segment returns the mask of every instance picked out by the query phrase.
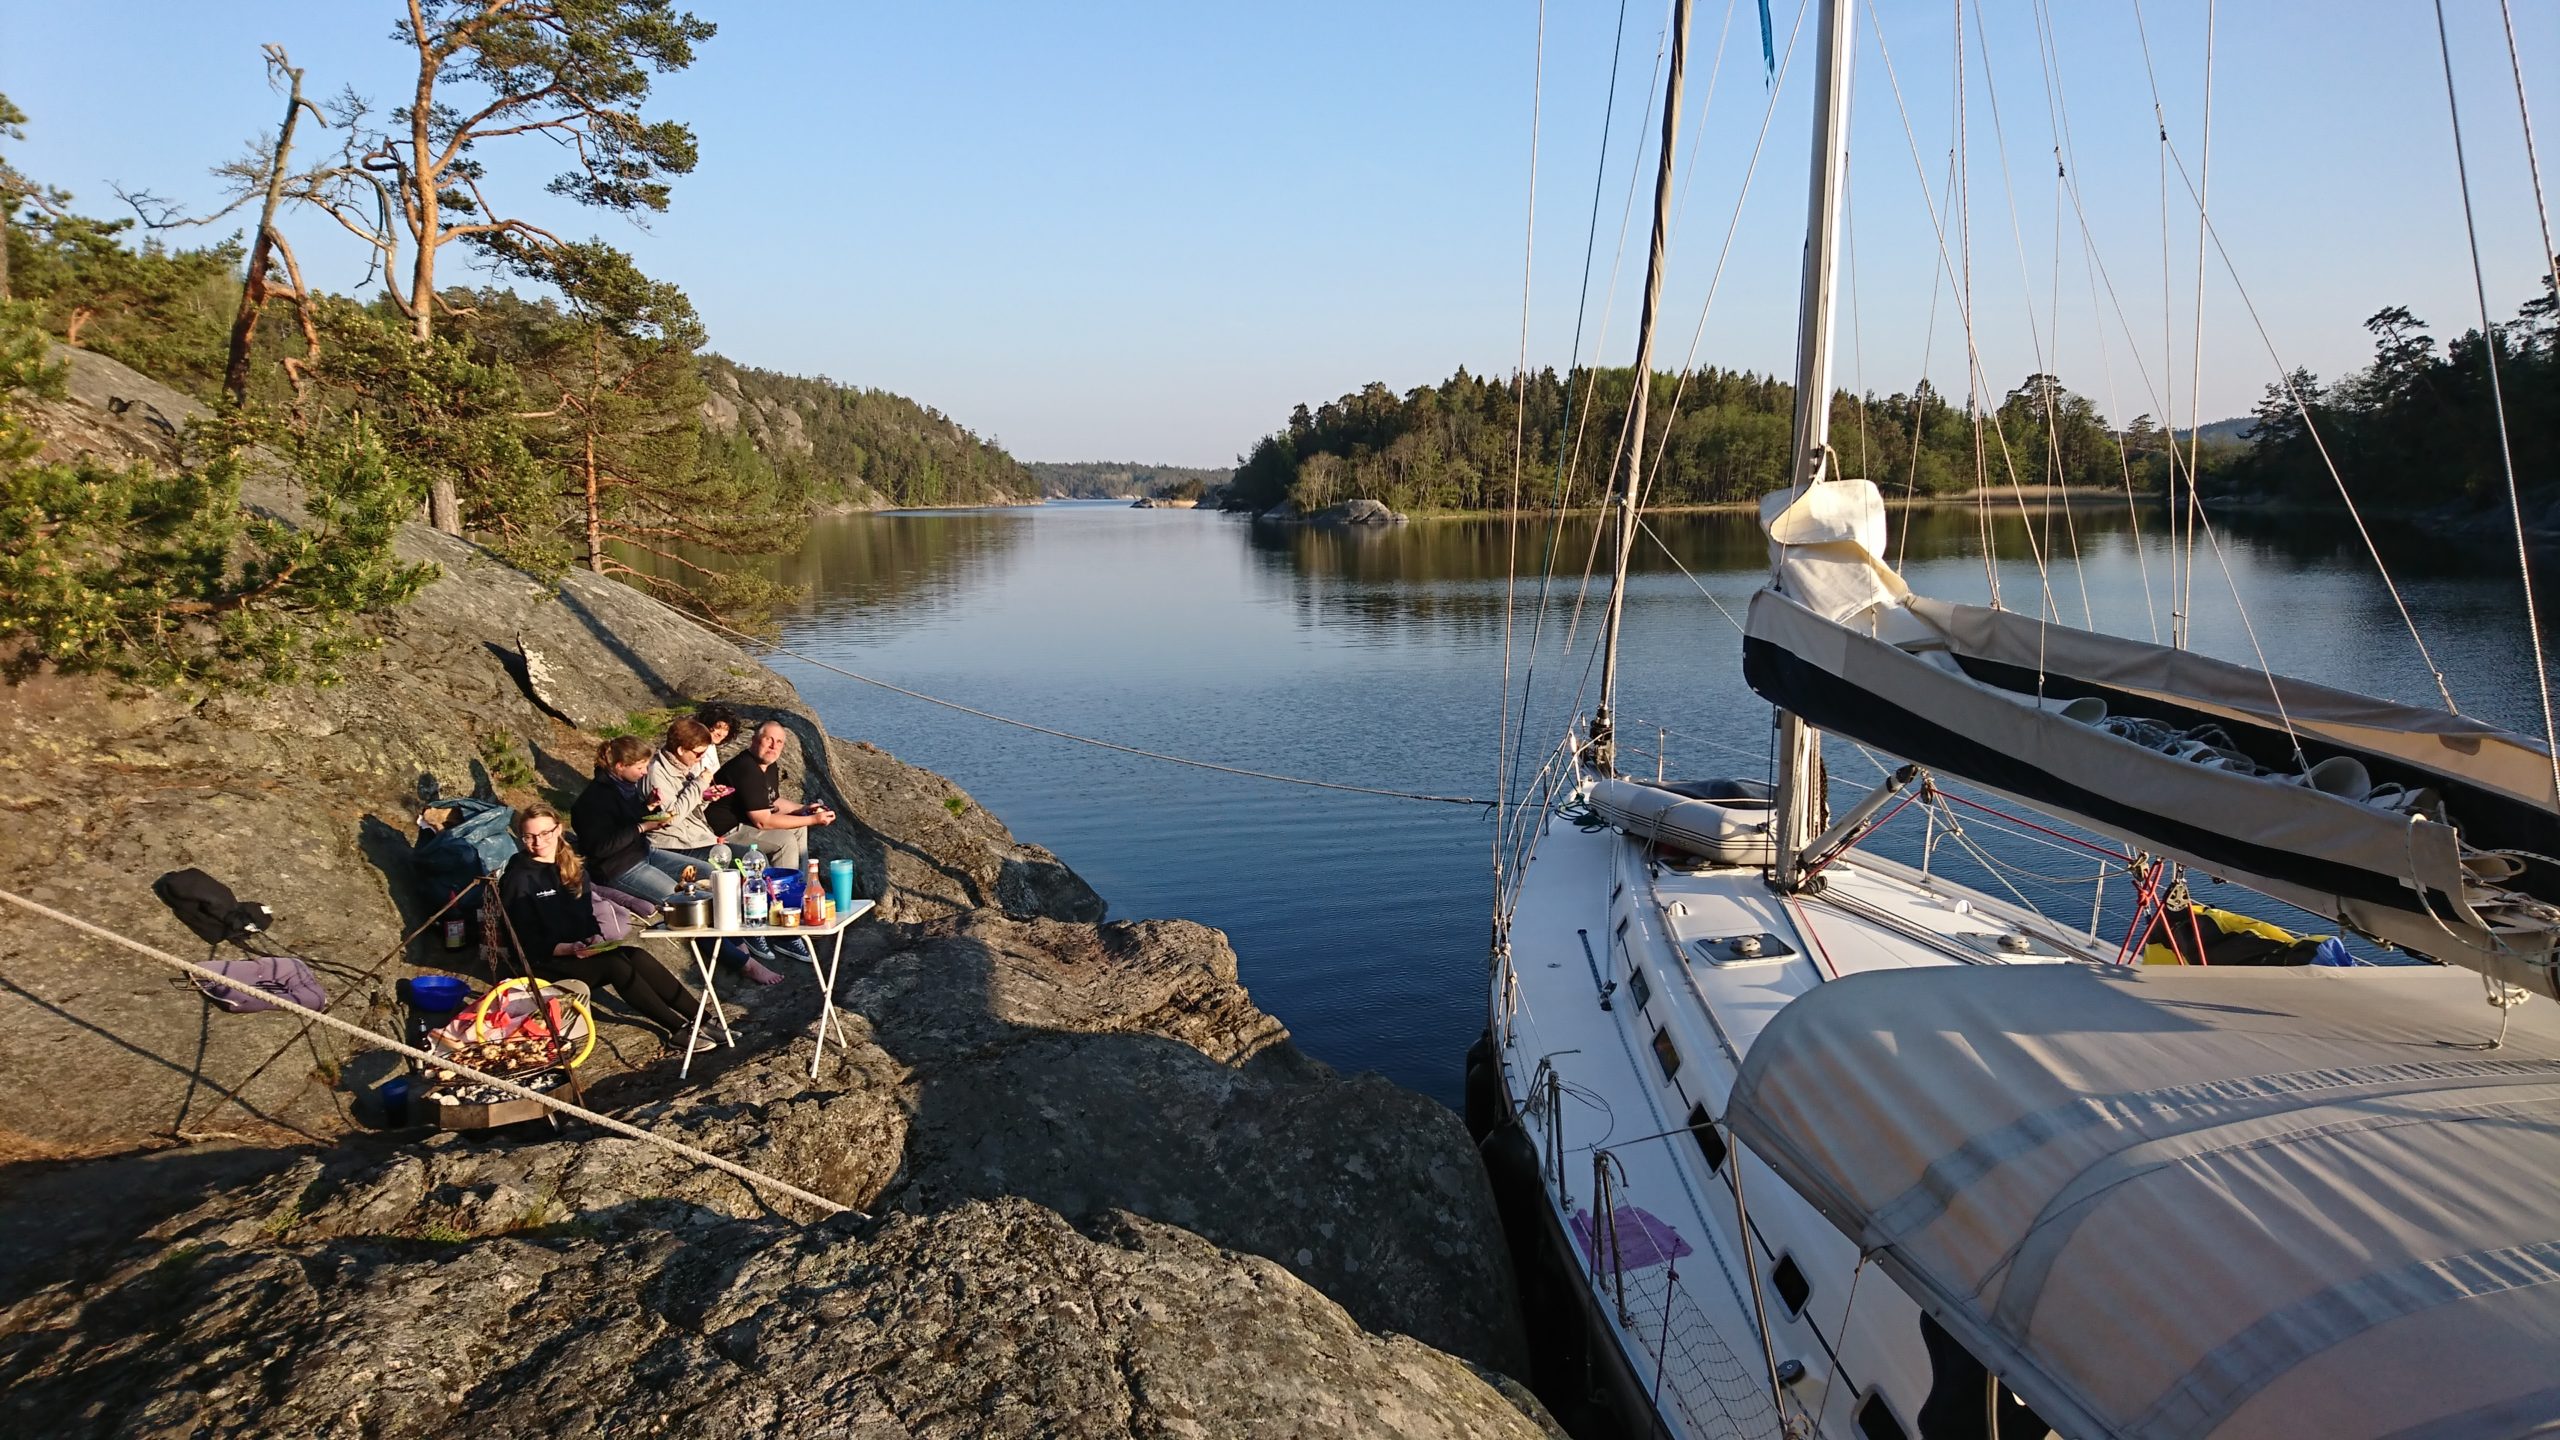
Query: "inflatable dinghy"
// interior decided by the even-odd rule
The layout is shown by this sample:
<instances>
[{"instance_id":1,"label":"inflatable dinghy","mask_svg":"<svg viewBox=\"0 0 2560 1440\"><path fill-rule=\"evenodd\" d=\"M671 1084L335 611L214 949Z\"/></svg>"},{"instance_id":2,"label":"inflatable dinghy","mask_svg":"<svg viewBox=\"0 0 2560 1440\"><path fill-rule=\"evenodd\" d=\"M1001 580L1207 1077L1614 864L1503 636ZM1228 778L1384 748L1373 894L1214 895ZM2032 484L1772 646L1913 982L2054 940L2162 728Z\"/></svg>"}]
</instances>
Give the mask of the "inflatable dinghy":
<instances>
[{"instance_id":1,"label":"inflatable dinghy","mask_svg":"<svg viewBox=\"0 0 2560 1440\"><path fill-rule=\"evenodd\" d=\"M1595 780L1585 798L1595 814L1624 832L1721 865L1762 867L1775 862L1775 843L1770 831L1773 804L1770 787L1759 781L1729 779L1691 782L1655 782L1614 777Z\"/></svg>"}]
</instances>

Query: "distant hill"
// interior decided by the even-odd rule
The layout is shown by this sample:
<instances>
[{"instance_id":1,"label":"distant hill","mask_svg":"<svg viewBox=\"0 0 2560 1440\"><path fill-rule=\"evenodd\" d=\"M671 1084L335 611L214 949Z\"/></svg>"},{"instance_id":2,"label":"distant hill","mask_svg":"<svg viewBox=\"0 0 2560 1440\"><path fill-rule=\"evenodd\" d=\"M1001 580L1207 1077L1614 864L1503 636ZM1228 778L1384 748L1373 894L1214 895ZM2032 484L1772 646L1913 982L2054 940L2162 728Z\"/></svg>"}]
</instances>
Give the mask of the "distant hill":
<instances>
[{"instance_id":1,"label":"distant hill","mask_svg":"<svg viewBox=\"0 0 2560 1440\"><path fill-rule=\"evenodd\" d=\"M1038 499L1042 484L1021 461L937 410L898 394L742 366L718 355L706 355L701 364L710 395L705 405L705 444L715 463L746 472L760 466L813 502L866 508L1021 503Z\"/></svg>"},{"instance_id":2,"label":"distant hill","mask_svg":"<svg viewBox=\"0 0 2560 1440\"><path fill-rule=\"evenodd\" d=\"M1036 477L1042 494L1058 498L1116 498L1157 497L1194 498L1205 489L1225 484L1232 474L1232 469L1139 464L1131 462L1028 462L1027 469Z\"/></svg>"},{"instance_id":3,"label":"distant hill","mask_svg":"<svg viewBox=\"0 0 2560 1440\"><path fill-rule=\"evenodd\" d=\"M2176 437L2182 441L2198 436L2207 443L2220 442L2246 443L2258 422L2254 416L2239 416L2207 423L2198 427L2193 431L2178 431Z\"/></svg>"}]
</instances>

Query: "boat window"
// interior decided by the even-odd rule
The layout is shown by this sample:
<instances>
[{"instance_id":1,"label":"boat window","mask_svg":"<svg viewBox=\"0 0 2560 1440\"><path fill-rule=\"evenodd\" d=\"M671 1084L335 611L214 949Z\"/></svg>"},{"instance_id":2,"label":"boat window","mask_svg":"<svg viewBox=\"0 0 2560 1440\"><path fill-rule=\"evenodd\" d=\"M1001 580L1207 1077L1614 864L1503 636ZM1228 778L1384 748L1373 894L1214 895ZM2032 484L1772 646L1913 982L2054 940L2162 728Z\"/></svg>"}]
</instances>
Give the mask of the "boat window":
<instances>
[{"instance_id":1,"label":"boat window","mask_svg":"<svg viewBox=\"0 0 2560 1440\"><path fill-rule=\"evenodd\" d=\"M1643 1009L1649 1004L1650 990L1641 967L1631 967L1628 974L1628 986L1634 995L1639 1009Z\"/></svg>"},{"instance_id":2,"label":"boat window","mask_svg":"<svg viewBox=\"0 0 2560 1440\"><path fill-rule=\"evenodd\" d=\"M1673 1042L1665 1030L1656 1029L1652 1041L1652 1048L1666 1080L1674 1078L1680 1067L1681 1059Z\"/></svg>"},{"instance_id":3,"label":"boat window","mask_svg":"<svg viewBox=\"0 0 2560 1440\"><path fill-rule=\"evenodd\" d=\"M1908 1440L1907 1432L1891 1411L1880 1390L1868 1392L1855 1414L1855 1427L1861 1440Z\"/></svg>"},{"instance_id":4,"label":"boat window","mask_svg":"<svg viewBox=\"0 0 2560 1440\"><path fill-rule=\"evenodd\" d=\"M1692 1106L1687 1119L1687 1123L1712 1172L1720 1172L1728 1154L1728 1145L1703 1104Z\"/></svg>"},{"instance_id":5,"label":"boat window","mask_svg":"<svg viewBox=\"0 0 2560 1440\"><path fill-rule=\"evenodd\" d=\"M1771 1276L1772 1285L1791 1317L1800 1316L1810 1296L1810 1283L1791 1255L1786 1253L1779 1258Z\"/></svg>"}]
</instances>

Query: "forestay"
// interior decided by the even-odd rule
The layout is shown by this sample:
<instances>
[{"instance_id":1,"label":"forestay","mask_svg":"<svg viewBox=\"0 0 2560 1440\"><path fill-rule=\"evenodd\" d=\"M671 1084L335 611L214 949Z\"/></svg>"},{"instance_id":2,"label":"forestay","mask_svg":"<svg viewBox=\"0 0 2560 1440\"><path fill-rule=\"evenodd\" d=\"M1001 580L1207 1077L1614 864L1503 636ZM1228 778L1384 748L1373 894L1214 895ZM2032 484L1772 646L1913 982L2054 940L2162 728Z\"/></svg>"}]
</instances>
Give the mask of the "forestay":
<instances>
[{"instance_id":1,"label":"forestay","mask_svg":"<svg viewBox=\"0 0 2560 1440\"><path fill-rule=\"evenodd\" d=\"M1746 629L1744 676L1755 691L1811 724L1976 783L2151 852L2233 879L2401 946L2559 996L2551 958L2560 909L2560 815L2554 815L2550 760L2539 743L2453 714L2422 710L2146 643L1913 595L1881 560L1882 502L1868 481L1834 481L1763 504L1778 580L1753 598Z\"/></svg>"},{"instance_id":2,"label":"forestay","mask_svg":"<svg viewBox=\"0 0 2560 1440\"><path fill-rule=\"evenodd\" d=\"M2560 1228L2549 1201L2549 1176L2560 1172L2560 1016L2539 1003L2516 1010L2502 1047L2480 1048L2499 1023L2474 978L2437 969L2153 969L2055 965L1868 972L1820 986L1782 1010L1750 1049L1728 1112L1732 1129L2061 1432L2083 1437L2482 1436L2534 1433L2560 1411Z\"/></svg>"}]
</instances>

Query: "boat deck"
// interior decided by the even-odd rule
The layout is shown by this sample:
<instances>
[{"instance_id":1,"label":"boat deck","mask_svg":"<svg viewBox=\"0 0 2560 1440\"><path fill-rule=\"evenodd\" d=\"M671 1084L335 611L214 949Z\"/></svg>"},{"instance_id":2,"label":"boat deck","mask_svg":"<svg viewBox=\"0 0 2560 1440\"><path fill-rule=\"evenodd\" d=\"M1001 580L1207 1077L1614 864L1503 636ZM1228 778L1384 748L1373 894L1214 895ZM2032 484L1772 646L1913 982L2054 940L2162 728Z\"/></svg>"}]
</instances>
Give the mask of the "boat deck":
<instances>
[{"instance_id":1,"label":"boat deck","mask_svg":"<svg viewBox=\"0 0 2560 1440\"><path fill-rule=\"evenodd\" d=\"M1863 1406L1881 1405L1909 1435L1929 1377L1912 1304L1882 1276L1864 1276L1854 1246L1720 1129L1726 1102L1748 1047L1787 1002L1830 979L1871 969L2113 956L2111 950L2026 910L1933 883L1914 869L1860 855L1828 868L1819 895L1780 897L1757 868L1672 868L1643 843L1552 815L1513 916L1510 994L1494 996L1503 1085L1546 1166L1546 1195L1629 1365L1674 1433L1691 1436L1779 1436L1794 1417L1819 1434L1856 1434ZM1778 1387L1771 1372L1788 1360L1804 1365L1803 1379Z\"/></svg>"}]
</instances>

